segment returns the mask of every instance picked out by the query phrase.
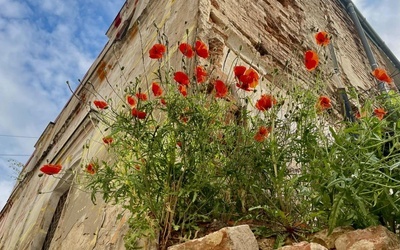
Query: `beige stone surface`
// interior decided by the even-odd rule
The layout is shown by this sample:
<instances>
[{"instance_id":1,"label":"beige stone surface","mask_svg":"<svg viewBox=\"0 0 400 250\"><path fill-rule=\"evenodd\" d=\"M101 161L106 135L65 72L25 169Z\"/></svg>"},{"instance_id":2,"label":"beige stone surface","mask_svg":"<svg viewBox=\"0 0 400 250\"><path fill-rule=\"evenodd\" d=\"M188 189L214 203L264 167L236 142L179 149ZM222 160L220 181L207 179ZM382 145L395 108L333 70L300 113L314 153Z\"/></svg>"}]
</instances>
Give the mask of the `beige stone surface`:
<instances>
[{"instance_id":1,"label":"beige stone surface","mask_svg":"<svg viewBox=\"0 0 400 250\"><path fill-rule=\"evenodd\" d=\"M311 243L303 241L304 242L294 243L291 245L278 248L278 250L328 250L327 248L317 243Z\"/></svg>"},{"instance_id":2,"label":"beige stone surface","mask_svg":"<svg viewBox=\"0 0 400 250\"><path fill-rule=\"evenodd\" d=\"M317 243L326 247L329 249L331 249L335 248L335 242L338 237L346 233L355 230L351 227L338 227L333 230L331 234L328 234L328 229L322 230L312 236L311 241Z\"/></svg>"},{"instance_id":3,"label":"beige stone surface","mask_svg":"<svg viewBox=\"0 0 400 250\"><path fill-rule=\"evenodd\" d=\"M370 227L363 230L357 230L346 233L337 238L335 242L335 246L337 250L362 250L366 249L383 250L400 250L400 239L392 232L391 232L386 228L382 226L373 226L375 227Z\"/></svg>"},{"instance_id":4,"label":"beige stone surface","mask_svg":"<svg viewBox=\"0 0 400 250\"><path fill-rule=\"evenodd\" d=\"M256 238L250 229L249 225L242 225L240 226L224 228L216 232L210 234L202 238L193 240L188 242L173 246L169 247L168 250L257 250L259 249Z\"/></svg>"}]
</instances>

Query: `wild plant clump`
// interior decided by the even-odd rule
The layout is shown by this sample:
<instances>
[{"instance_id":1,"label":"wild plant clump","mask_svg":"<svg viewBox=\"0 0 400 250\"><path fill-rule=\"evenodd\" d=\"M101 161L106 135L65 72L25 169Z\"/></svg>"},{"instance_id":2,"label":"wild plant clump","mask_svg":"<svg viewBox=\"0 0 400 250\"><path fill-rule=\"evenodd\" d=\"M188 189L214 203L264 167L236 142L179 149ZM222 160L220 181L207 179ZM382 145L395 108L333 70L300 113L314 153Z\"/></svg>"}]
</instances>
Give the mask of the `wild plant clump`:
<instances>
[{"instance_id":1,"label":"wild plant clump","mask_svg":"<svg viewBox=\"0 0 400 250\"><path fill-rule=\"evenodd\" d=\"M121 205L131 216L129 221L130 231L126 238L127 247L132 248L139 237L158 237L160 248L165 249L173 241L192 238L201 233L204 225L250 223L257 233L267 235L278 234L300 238L307 233L325 227L333 228L342 225L361 227L382 223L395 231L400 216L399 135L400 126L390 117L397 112L393 108L388 112L383 108L387 103L368 103L358 110L356 122L331 121L339 118L333 104L321 85L305 90L295 83L284 92L271 91L272 82L268 82L255 66L241 63L239 54L228 74L217 74L212 63L208 62L209 52L206 44L198 39L194 44L180 42L176 56L182 58L182 64L176 69L170 66L168 42L161 36L159 40L148 52L149 60L154 60L158 67L152 80L139 77L127 84L123 93L114 93L117 98L107 99L99 95L93 103L98 119L102 122L99 128L104 135L103 142L108 151L106 159L87 159L86 170L89 182L87 186L95 203L96 194L101 193L105 201ZM305 70L314 71L319 65L318 51L309 50L304 53ZM329 42L329 34L318 32L315 37L322 50ZM44 174L58 174L62 166L45 165ZM269 75L277 76L279 72L273 69Z\"/></svg>"}]
</instances>

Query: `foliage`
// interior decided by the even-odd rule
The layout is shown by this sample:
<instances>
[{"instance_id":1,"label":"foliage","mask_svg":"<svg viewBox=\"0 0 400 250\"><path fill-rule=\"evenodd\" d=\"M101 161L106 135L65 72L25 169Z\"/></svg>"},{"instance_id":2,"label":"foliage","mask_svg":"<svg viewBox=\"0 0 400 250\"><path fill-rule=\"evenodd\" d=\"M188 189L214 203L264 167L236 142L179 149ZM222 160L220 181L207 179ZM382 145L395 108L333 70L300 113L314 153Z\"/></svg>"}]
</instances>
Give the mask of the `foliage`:
<instances>
[{"instance_id":1,"label":"foliage","mask_svg":"<svg viewBox=\"0 0 400 250\"><path fill-rule=\"evenodd\" d=\"M150 50L150 57L157 60L156 85L150 86L147 79L138 78L126 86L123 96L110 100L96 100L97 112L108 134L104 141L109 153L106 160L92 160L88 173L93 200L98 192L102 193L104 201L117 203L132 214L129 223L131 229L127 239L127 247L132 248L136 239L144 236L159 237L160 248L166 248L170 240L194 237L200 230L199 223L209 223L216 221L226 224L250 219L262 234L266 225L275 233L300 237L316 228L350 225L364 227L381 223L394 229L400 215L399 136L399 124L389 120L390 113L381 120L372 115L372 104L366 108L367 117L361 117L354 123L341 122L331 123L337 117L327 96L318 97L323 89L319 86L310 91L295 87L288 87L285 94L260 94L253 90L259 83L258 73L251 67L234 65L234 76L217 77L211 74L211 67L197 75L198 70L185 65L196 65L209 55L203 42L198 46L201 50L196 57L190 45L182 46L183 71L176 71L162 58L166 50L161 42ZM270 85L261 81L262 89L268 89ZM297 83L287 83L296 86L301 85ZM229 81L236 84L225 85Z\"/></svg>"}]
</instances>

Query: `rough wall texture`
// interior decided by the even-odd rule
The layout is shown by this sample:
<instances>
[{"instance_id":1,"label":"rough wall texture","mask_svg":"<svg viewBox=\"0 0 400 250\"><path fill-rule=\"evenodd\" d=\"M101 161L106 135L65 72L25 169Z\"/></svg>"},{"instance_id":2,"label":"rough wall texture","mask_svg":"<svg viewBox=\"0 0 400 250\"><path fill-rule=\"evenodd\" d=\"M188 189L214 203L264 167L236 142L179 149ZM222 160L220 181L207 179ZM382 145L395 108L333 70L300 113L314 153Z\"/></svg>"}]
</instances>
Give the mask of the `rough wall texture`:
<instances>
[{"instance_id":1,"label":"rough wall texture","mask_svg":"<svg viewBox=\"0 0 400 250\"><path fill-rule=\"evenodd\" d=\"M155 68L155 63L147 58L147 51L158 39L154 23L169 39L169 54L176 52L179 41L193 42L197 36L208 43L217 74L226 77L235 59L240 55L240 60L255 67L277 91L286 89L287 85L296 82L312 88L315 76L311 76L302 66L303 53L306 49L315 48L313 35L316 28L329 31L333 37L333 42L340 65L341 81L347 87L352 86L365 91L375 88L376 83L370 74L370 68L352 23L338 0L327 1L313 0L260 0L250 1L228 0L200 0L196 1L176 0L131 0L126 2L107 33L110 39L102 52L88 71L77 90L54 123L50 123L37 143L35 151L21 174L22 179L16 186L10 199L0 215L0 249L41 249L51 228L53 215L61 197L67 198L56 215L60 218L55 228L53 238L46 240L50 243L50 249L123 249L123 236L127 229L125 222L128 216L116 218L120 211L118 207L104 204L99 196L97 205L93 205L88 194L76 183L85 182L81 176L82 166L88 162L83 159L105 156L106 149L101 142L103 135L93 114L85 104L90 103L99 96L115 97L114 91L120 92L124 85L139 75L151 75ZM47 162L63 164L63 173L57 178L50 176L39 177L39 167ZM272 82L271 71L276 68L285 73L285 78ZM334 92L338 83L326 77L327 85L327 92ZM385 65L384 58L373 45L373 51L380 65ZM329 57L321 67L329 72L333 72ZM171 61L172 65L180 63Z\"/></svg>"}]
</instances>

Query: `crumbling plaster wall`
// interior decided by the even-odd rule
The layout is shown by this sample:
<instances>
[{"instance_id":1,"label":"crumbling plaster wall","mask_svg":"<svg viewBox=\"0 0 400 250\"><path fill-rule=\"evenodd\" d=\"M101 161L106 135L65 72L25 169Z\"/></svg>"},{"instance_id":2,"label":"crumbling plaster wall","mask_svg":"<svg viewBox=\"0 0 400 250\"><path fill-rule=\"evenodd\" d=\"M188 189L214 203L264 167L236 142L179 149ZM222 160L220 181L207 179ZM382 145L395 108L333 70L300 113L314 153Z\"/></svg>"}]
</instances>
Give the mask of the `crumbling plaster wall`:
<instances>
[{"instance_id":1,"label":"crumbling plaster wall","mask_svg":"<svg viewBox=\"0 0 400 250\"><path fill-rule=\"evenodd\" d=\"M331 35L341 74L341 82L346 88L351 86L363 92L376 89L376 83L371 74L371 69L359 38L350 18L338 0L327 1L315 0L258 0L254 1L224 0L204 0L203 6L207 6L209 13L208 22L204 22L203 36L213 40L220 40L220 44L224 47L217 50L225 52L220 55L219 62L223 62L228 50L240 55L243 62L251 65L259 70L270 82L272 78L271 73L275 68L285 72L287 76L293 76L305 85L312 88L317 73L307 72L303 64L303 53L310 48L319 51L320 57L320 70L328 74L333 72L333 66L328 48L320 48L315 44L314 35L317 29L328 31ZM385 58L374 44L370 43L378 65L386 66ZM326 76L327 93L332 94L340 84ZM281 90L287 88L291 81L275 82ZM203 10L205 18L207 12Z\"/></svg>"},{"instance_id":2,"label":"crumbling plaster wall","mask_svg":"<svg viewBox=\"0 0 400 250\"><path fill-rule=\"evenodd\" d=\"M0 217L0 249L40 249L46 236L51 219L59 198L65 191L70 190L50 249L123 249L123 236L127 229L126 225L127 213L120 219L116 218L120 211L118 206L106 205L99 196L97 205L93 205L88 194L81 189L84 182L82 167L94 157L107 157L107 150L101 140L107 132L97 122L95 112L91 111L88 105L94 100L102 97L114 99L113 106L124 101L116 96L123 96L123 87L140 75L147 75L150 83L158 63L147 58L149 48L158 40L160 34L164 34L168 41L168 56L176 69L180 68L180 59L176 57L178 42L185 41L192 43L197 37L209 44L212 64L216 65L215 74L225 79L228 84L234 85L233 78L228 75L239 54L241 63L251 65L263 75L267 84L274 85L277 90L284 90L293 81L282 81L272 82L271 71L276 68L285 73L287 79L296 78L295 82L302 83L312 89L315 74L305 70L303 66L303 52L308 49L318 49L314 42L315 28L330 31L342 73L341 79L345 86L354 86L363 90L375 89L375 85L366 57L351 21L337 0L328 1L316 0L258 0L250 1L228 0L200 0L196 1L176 0L129 0L120 11L121 25L116 25L115 20L107 33L110 39L101 53L82 80L81 84L54 123L50 125L38 142L36 151L24 169L19 182ZM39 167L47 162L63 164L63 171L57 178L50 176L39 177ZM332 71L331 60L321 60L321 69ZM327 92L334 92L336 83L327 78ZM380 65L384 65L384 61L376 48L372 46L374 52ZM74 177L78 184L68 184ZM148 92L145 81L142 89ZM156 30L155 25L161 30L159 34ZM126 32L122 28L127 27Z\"/></svg>"}]
</instances>

